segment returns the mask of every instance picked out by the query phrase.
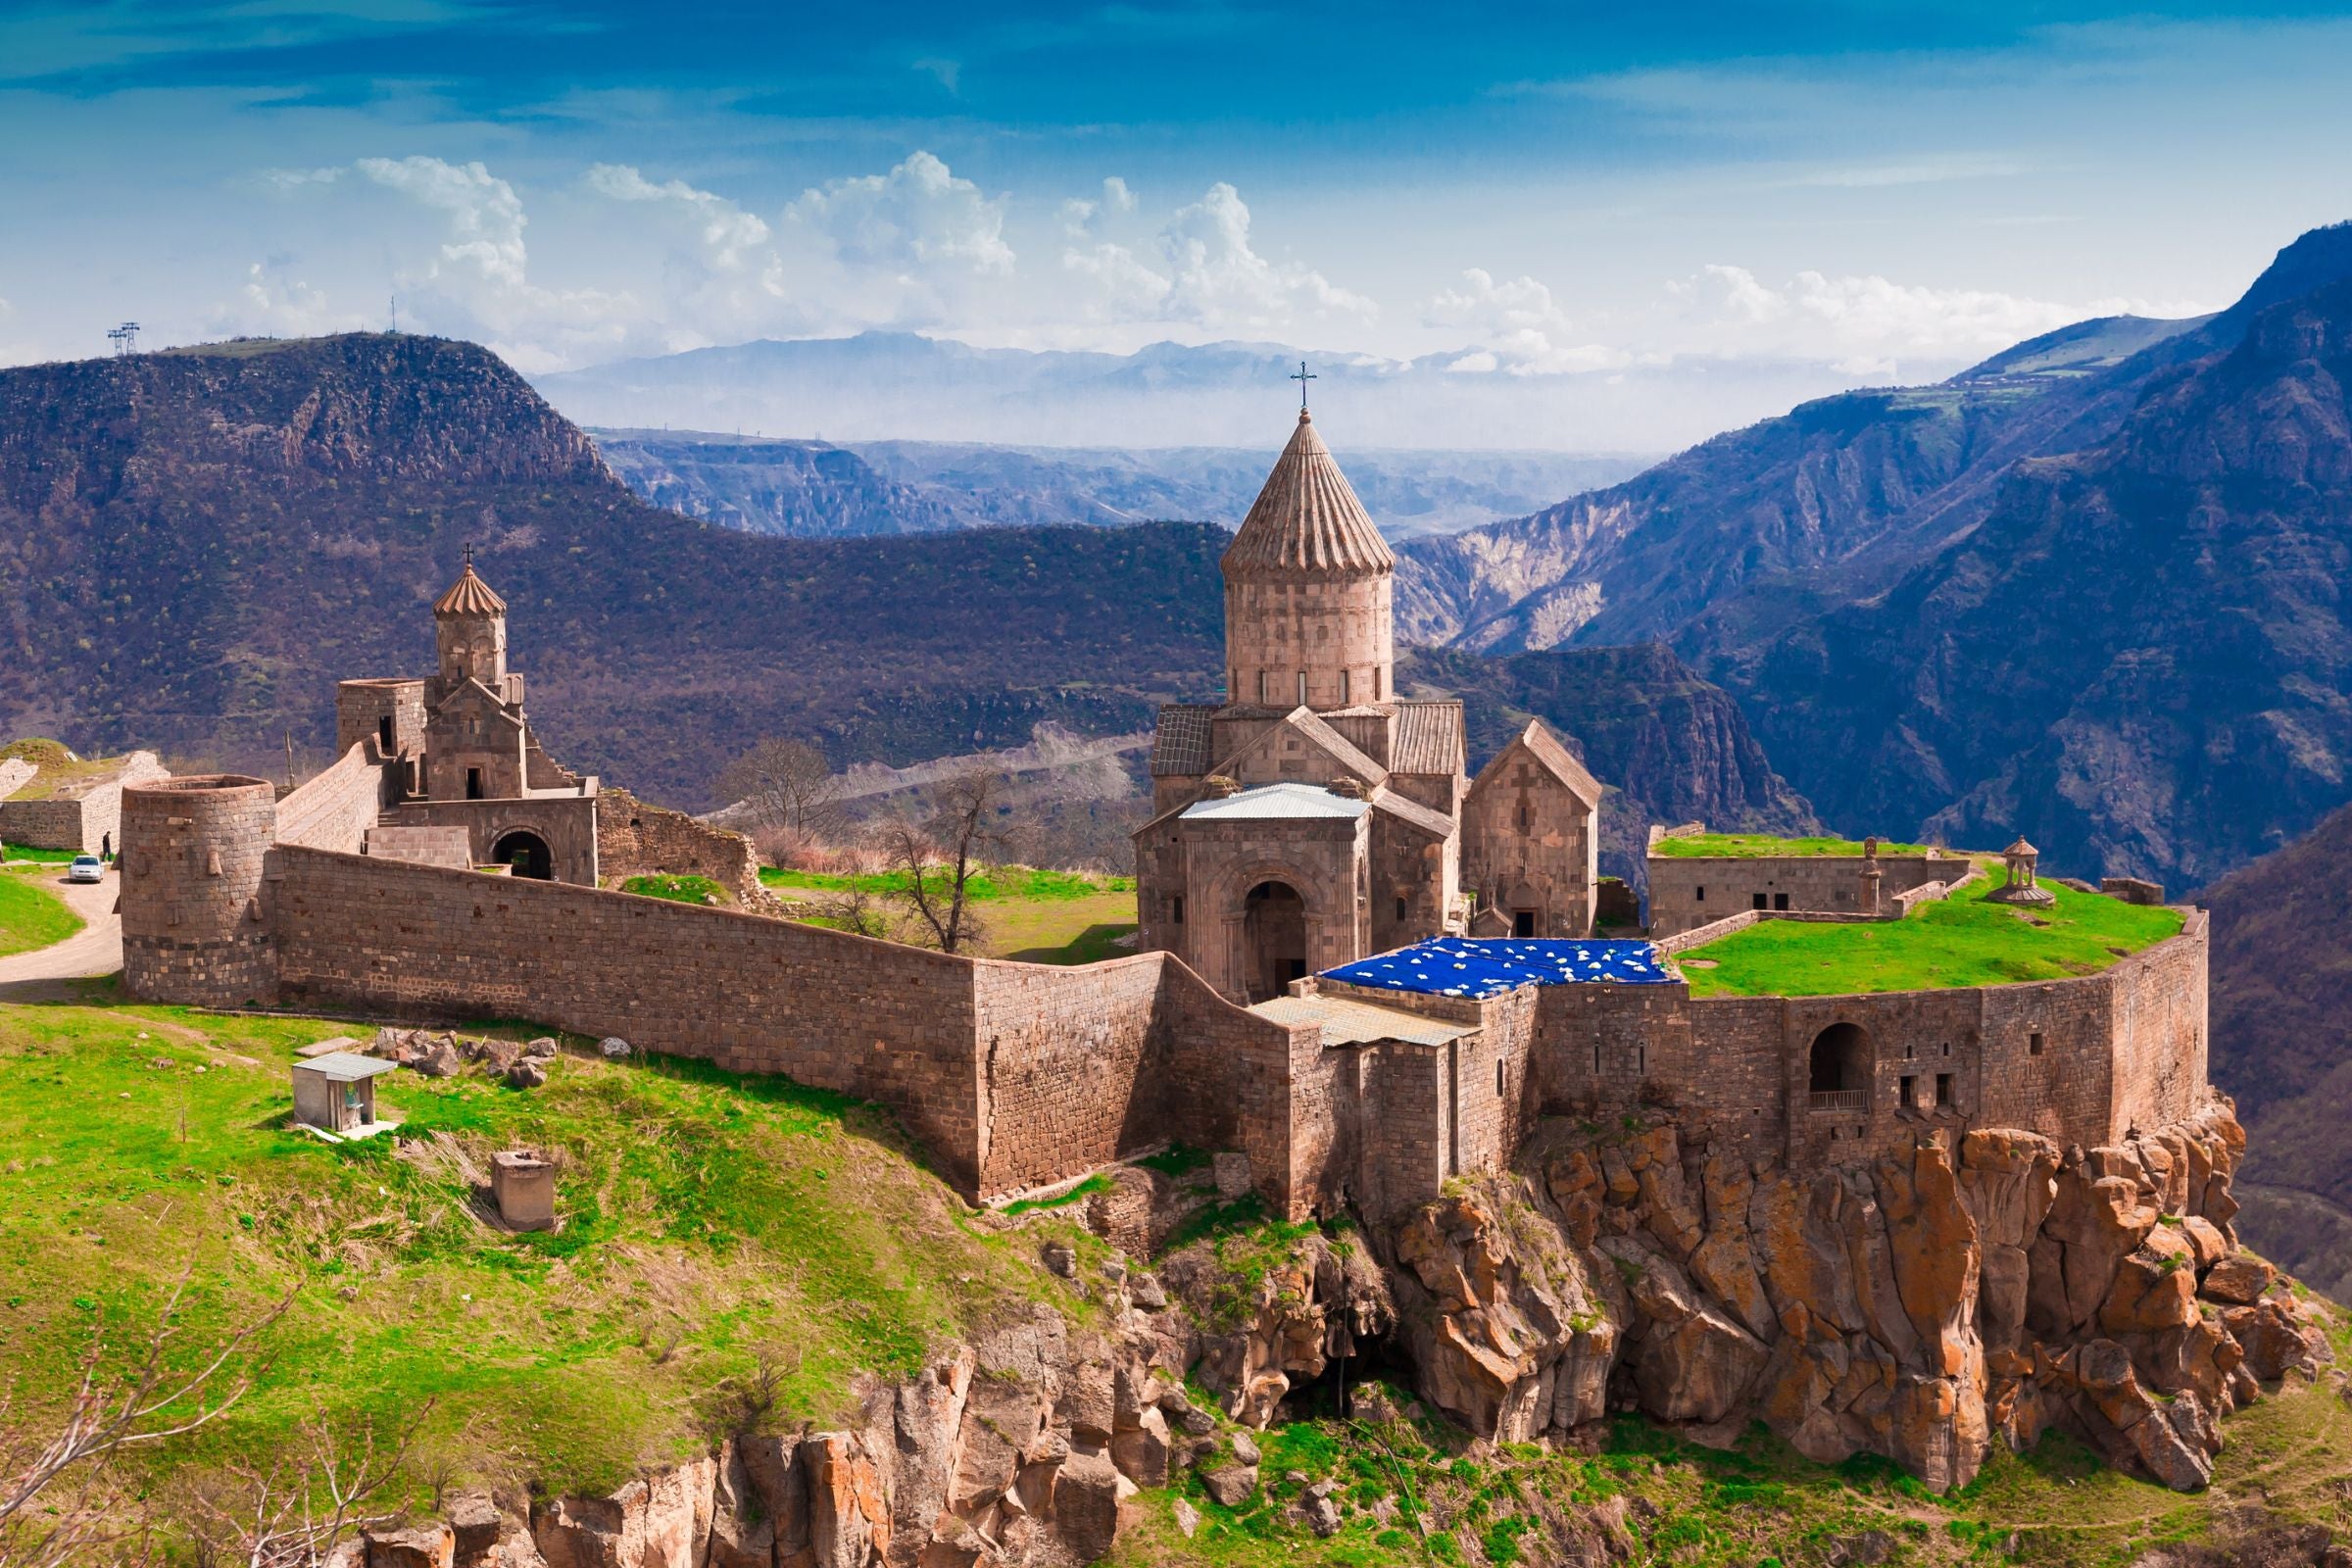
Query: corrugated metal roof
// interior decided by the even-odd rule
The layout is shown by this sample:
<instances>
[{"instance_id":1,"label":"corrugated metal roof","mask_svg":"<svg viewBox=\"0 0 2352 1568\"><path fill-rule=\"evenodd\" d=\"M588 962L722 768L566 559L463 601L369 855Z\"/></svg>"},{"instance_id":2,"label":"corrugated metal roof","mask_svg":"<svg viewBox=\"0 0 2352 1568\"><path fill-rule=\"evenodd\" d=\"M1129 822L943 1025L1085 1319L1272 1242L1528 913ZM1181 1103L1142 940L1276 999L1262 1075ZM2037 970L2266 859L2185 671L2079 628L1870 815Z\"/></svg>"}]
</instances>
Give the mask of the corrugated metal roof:
<instances>
[{"instance_id":1,"label":"corrugated metal roof","mask_svg":"<svg viewBox=\"0 0 2352 1568\"><path fill-rule=\"evenodd\" d=\"M1246 790L1228 797L1201 800L1183 809L1184 819L1213 819L1355 818L1371 808L1369 801L1336 796L1323 787L1298 783L1278 783Z\"/></svg>"},{"instance_id":2,"label":"corrugated metal roof","mask_svg":"<svg viewBox=\"0 0 2352 1568\"><path fill-rule=\"evenodd\" d=\"M1320 1024L1325 1047L1388 1040L1426 1045L1442 1045L1474 1032L1472 1028L1367 1004L1336 998L1297 998L1285 996L1255 1004L1250 1009L1282 1025Z\"/></svg>"},{"instance_id":3,"label":"corrugated metal roof","mask_svg":"<svg viewBox=\"0 0 2352 1568\"><path fill-rule=\"evenodd\" d=\"M1397 701L1392 747L1391 771L1411 774L1458 775L1464 771L1466 748L1462 703L1458 700L1425 701Z\"/></svg>"},{"instance_id":4,"label":"corrugated metal roof","mask_svg":"<svg viewBox=\"0 0 2352 1568\"><path fill-rule=\"evenodd\" d=\"M1216 710L1214 705L1189 705L1173 704L1160 707L1150 765L1152 776L1198 776L1206 774L1213 762L1211 717Z\"/></svg>"},{"instance_id":5,"label":"corrugated metal roof","mask_svg":"<svg viewBox=\"0 0 2352 1568\"><path fill-rule=\"evenodd\" d=\"M398 1062L345 1053L337 1053L295 1063L295 1070L316 1072L331 1080L346 1081L364 1079L396 1069Z\"/></svg>"}]
</instances>

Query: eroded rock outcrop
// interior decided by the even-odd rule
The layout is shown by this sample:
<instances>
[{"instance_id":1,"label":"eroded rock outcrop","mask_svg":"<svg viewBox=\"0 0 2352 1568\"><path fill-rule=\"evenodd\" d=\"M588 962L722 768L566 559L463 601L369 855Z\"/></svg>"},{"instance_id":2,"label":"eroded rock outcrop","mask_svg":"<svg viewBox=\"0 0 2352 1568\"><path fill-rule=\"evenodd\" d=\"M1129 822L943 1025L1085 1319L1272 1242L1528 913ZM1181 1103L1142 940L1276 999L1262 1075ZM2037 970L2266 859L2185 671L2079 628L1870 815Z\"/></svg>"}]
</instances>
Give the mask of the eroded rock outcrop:
<instances>
[{"instance_id":1,"label":"eroded rock outcrop","mask_svg":"<svg viewBox=\"0 0 2352 1568\"><path fill-rule=\"evenodd\" d=\"M2217 1420L2259 1395L2261 1382L2315 1368L2328 1354L2324 1334L2268 1266L2236 1250L2229 1186L2244 1135L2218 1102L2191 1120L2084 1152L2020 1130L1923 1133L1912 1149L1827 1171L1796 1173L1719 1151L1684 1148L1669 1121L1602 1133L1555 1125L1528 1146L1519 1174L1476 1180L1407 1218L1392 1239L1397 1298L1423 1395L1479 1434L1512 1442L1575 1428L1613 1402L1671 1422L1762 1419L1807 1456L1830 1463L1861 1450L1889 1456L1939 1490L1966 1483L1998 1437L2021 1448L2060 1424L2081 1433L2113 1460L2184 1490L2204 1486L2222 1442Z\"/></svg>"}]
</instances>

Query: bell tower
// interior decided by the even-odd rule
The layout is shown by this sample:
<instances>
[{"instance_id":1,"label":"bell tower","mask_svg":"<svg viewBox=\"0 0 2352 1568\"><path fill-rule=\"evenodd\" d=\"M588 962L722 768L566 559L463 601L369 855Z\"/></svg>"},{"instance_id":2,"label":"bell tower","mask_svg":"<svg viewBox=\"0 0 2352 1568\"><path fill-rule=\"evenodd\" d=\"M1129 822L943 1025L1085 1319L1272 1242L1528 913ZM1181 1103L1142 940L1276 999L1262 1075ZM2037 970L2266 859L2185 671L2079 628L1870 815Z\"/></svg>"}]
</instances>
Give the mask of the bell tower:
<instances>
[{"instance_id":1,"label":"bell tower","mask_svg":"<svg viewBox=\"0 0 2352 1568\"><path fill-rule=\"evenodd\" d=\"M474 572L468 544L462 575L434 605L440 691L447 692L473 678L503 698L507 673L506 603Z\"/></svg>"}]
</instances>

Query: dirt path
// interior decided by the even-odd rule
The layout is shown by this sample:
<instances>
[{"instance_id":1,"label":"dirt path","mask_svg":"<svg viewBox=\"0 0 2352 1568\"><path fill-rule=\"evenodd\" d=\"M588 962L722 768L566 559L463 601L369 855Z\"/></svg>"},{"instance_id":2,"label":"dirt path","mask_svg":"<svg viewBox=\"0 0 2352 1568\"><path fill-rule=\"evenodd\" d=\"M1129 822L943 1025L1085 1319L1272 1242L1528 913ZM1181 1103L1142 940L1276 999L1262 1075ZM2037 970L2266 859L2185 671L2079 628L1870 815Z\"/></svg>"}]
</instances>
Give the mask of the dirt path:
<instances>
[{"instance_id":1,"label":"dirt path","mask_svg":"<svg viewBox=\"0 0 2352 1568\"><path fill-rule=\"evenodd\" d=\"M44 870L35 878L57 895L85 922L84 929L49 947L0 958L0 1004L71 1001L77 995L72 981L113 974L122 967L121 918L114 912L119 891L119 875L111 868L99 884L67 884L62 866L53 874Z\"/></svg>"}]
</instances>

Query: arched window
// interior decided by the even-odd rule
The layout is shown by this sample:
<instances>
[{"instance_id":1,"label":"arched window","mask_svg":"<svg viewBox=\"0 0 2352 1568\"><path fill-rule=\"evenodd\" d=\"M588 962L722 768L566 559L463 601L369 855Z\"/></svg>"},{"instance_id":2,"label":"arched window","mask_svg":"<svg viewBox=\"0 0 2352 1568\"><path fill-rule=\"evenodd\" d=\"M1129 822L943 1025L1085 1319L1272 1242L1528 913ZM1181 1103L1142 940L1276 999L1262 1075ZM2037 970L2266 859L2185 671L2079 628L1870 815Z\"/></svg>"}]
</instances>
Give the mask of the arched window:
<instances>
[{"instance_id":1,"label":"arched window","mask_svg":"<svg viewBox=\"0 0 2352 1568\"><path fill-rule=\"evenodd\" d=\"M1306 670L1299 670L1297 677L1297 705L1302 707L1308 705L1308 679Z\"/></svg>"}]
</instances>

